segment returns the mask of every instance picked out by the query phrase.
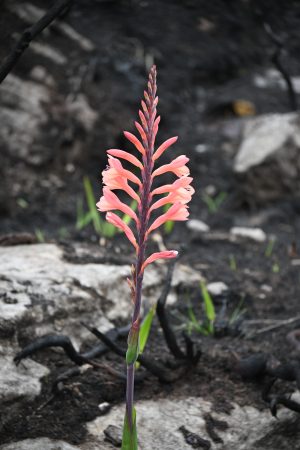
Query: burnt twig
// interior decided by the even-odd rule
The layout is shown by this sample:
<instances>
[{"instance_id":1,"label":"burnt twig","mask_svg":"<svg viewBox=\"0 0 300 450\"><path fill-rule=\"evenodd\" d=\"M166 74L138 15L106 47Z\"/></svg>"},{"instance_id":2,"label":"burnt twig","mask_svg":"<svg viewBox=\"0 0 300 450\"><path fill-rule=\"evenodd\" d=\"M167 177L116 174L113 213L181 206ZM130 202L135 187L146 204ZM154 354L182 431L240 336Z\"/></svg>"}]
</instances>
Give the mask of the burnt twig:
<instances>
[{"instance_id":1,"label":"burnt twig","mask_svg":"<svg viewBox=\"0 0 300 450\"><path fill-rule=\"evenodd\" d=\"M84 364L88 362L87 358L77 352L68 336L60 335L48 335L39 338L27 346L15 356L14 361L18 366L21 360L33 354L42 349L52 347L58 347L62 348L71 361L78 365Z\"/></svg>"},{"instance_id":2,"label":"burnt twig","mask_svg":"<svg viewBox=\"0 0 300 450\"><path fill-rule=\"evenodd\" d=\"M295 347L296 350L299 354L300 352L300 329L296 329L288 333L286 337L288 342Z\"/></svg>"},{"instance_id":3,"label":"burnt twig","mask_svg":"<svg viewBox=\"0 0 300 450\"><path fill-rule=\"evenodd\" d=\"M76 365L91 364L91 359L97 356L101 356L108 351L108 347L105 345L98 345L83 353L77 352L68 336L60 335L48 335L38 338L27 346L15 356L14 360L16 364L19 364L21 360L35 353L40 350L47 348L56 347L62 348L71 361L73 361ZM119 337L127 335L129 330L129 326L109 330L106 334L112 342Z\"/></svg>"},{"instance_id":4,"label":"burnt twig","mask_svg":"<svg viewBox=\"0 0 300 450\"><path fill-rule=\"evenodd\" d=\"M28 47L31 41L35 38L48 26L57 18L68 9L72 6L74 0L57 0L53 5L41 19L33 25L25 30L22 35L18 41L15 45L11 52L6 58L0 68L0 84L11 71L16 64L23 53Z\"/></svg>"},{"instance_id":5,"label":"burnt twig","mask_svg":"<svg viewBox=\"0 0 300 450\"><path fill-rule=\"evenodd\" d=\"M290 106L292 111L296 111L298 106L297 105L297 99L296 95L291 78L288 72L284 66L281 59L282 54L284 46L284 42L282 38L275 34L271 27L268 23L264 23L264 27L266 32L274 44L275 48L274 52L272 55L271 60L276 68L281 74L287 86L288 93L289 97Z\"/></svg>"},{"instance_id":6,"label":"burnt twig","mask_svg":"<svg viewBox=\"0 0 300 450\"><path fill-rule=\"evenodd\" d=\"M164 368L155 362L140 354L138 357L137 361L152 374L158 377L161 382L169 383L175 380L175 377L167 372ZM83 323L86 328L99 339L109 348L115 353L123 358L126 356L126 350L122 349L106 335L101 332L97 329L88 325Z\"/></svg>"},{"instance_id":7,"label":"burnt twig","mask_svg":"<svg viewBox=\"0 0 300 450\"><path fill-rule=\"evenodd\" d=\"M156 311L159 323L163 331L164 336L168 347L170 351L176 359L185 360L192 362L192 364L197 364L200 357L200 351L194 352L194 343L188 335L184 334L183 335L186 345L186 353L183 352L177 342L176 337L171 327L169 319L165 308L168 295L170 291L172 279L174 271L175 265L175 260L169 264L165 285L164 288L158 300L157 305Z\"/></svg>"},{"instance_id":8,"label":"burnt twig","mask_svg":"<svg viewBox=\"0 0 300 450\"><path fill-rule=\"evenodd\" d=\"M156 311L159 323L163 331L164 336L168 347L171 353L178 359L185 359L185 355L177 343L176 337L170 325L165 309L166 301L171 288L171 284L175 266L175 260L169 264L165 285L162 292L157 302L157 306Z\"/></svg>"},{"instance_id":9,"label":"burnt twig","mask_svg":"<svg viewBox=\"0 0 300 450\"><path fill-rule=\"evenodd\" d=\"M239 361L237 368L237 370L243 378L254 379L267 376L271 377L262 392L262 397L265 402L268 403L272 415L276 416L277 412L277 406L280 404L293 411L300 413L300 404L284 395L270 395L271 389L278 379L291 382L295 382L299 390L300 386L300 362L296 361L291 361L284 364L280 364L275 367L268 363L268 359L267 355L261 354L256 354Z\"/></svg>"}]
</instances>

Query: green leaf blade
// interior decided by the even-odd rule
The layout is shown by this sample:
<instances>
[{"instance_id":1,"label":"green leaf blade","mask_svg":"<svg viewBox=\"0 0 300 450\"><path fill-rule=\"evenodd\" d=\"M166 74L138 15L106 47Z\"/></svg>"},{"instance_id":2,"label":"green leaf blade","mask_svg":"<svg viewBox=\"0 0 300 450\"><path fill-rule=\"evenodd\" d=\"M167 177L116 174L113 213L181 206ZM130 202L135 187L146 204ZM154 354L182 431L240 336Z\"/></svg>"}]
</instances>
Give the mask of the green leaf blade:
<instances>
[{"instance_id":1,"label":"green leaf blade","mask_svg":"<svg viewBox=\"0 0 300 450\"><path fill-rule=\"evenodd\" d=\"M137 441L137 437L136 416L136 412L135 407L133 411L132 424L132 429L130 429L129 423L126 411L124 421L123 432L122 445L121 450L138 450Z\"/></svg>"}]
</instances>

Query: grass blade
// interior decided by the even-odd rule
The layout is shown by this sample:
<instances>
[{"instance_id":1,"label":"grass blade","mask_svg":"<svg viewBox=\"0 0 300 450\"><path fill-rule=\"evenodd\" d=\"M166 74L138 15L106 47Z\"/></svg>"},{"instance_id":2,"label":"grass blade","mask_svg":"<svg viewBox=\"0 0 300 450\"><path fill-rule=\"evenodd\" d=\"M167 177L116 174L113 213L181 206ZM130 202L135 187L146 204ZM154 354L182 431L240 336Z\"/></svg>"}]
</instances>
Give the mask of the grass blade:
<instances>
[{"instance_id":1,"label":"grass blade","mask_svg":"<svg viewBox=\"0 0 300 450\"><path fill-rule=\"evenodd\" d=\"M89 210L89 214L91 215L91 219L95 230L98 234L102 234L102 228L103 222L100 216L96 207L96 202L90 180L87 176L85 176L83 182L88 206Z\"/></svg>"},{"instance_id":2,"label":"grass blade","mask_svg":"<svg viewBox=\"0 0 300 450\"><path fill-rule=\"evenodd\" d=\"M213 334L213 326L216 316L215 310L212 298L211 297L204 282L202 280L200 283L201 291L204 302L206 317L208 319L209 325L209 332Z\"/></svg>"}]
</instances>

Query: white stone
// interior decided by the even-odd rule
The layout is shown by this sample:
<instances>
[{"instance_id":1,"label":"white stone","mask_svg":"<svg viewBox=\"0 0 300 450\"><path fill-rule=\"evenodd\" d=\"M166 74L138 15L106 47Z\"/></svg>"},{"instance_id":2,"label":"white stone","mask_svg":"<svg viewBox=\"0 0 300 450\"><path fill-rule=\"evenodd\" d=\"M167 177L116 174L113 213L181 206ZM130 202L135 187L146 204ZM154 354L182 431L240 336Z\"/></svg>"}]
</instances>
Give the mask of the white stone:
<instances>
[{"instance_id":1,"label":"white stone","mask_svg":"<svg viewBox=\"0 0 300 450\"><path fill-rule=\"evenodd\" d=\"M198 434L211 442L211 449L252 450L263 449L258 445L260 440L277 429L278 425L278 420L272 417L268 410L261 411L253 407L247 406L242 407L236 404L230 414L216 413L213 408L213 404L198 397L174 398L138 401L136 405L139 446L139 450L172 450L176 449L185 450L190 450L191 446L186 443L182 434L178 429L183 425L190 431ZM100 448L111 448L104 441L104 431L109 425L122 426L124 411L124 405L114 407L107 415L98 418L88 424L88 430L91 436L100 443ZM223 431L216 430L217 434L223 439L224 444L214 444L206 431L204 416L207 413L211 413L214 418L227 422L229 428ZM286 410L279 410L279 420L295 420L297 414ZM298 442L297 436L291 438L289 444ZM284 435L283 440L288 438Z\"/></svg>"},{"instance_id":2,"label":"white stone","mask_svg":"<svg viewBox=\"0 0 300 450\"><path fill-rule=\"evenodd\" d=\"M0 146L7 146L9 151L19 158L26 159L34 143L39 138L40 127L47 123L47 115L43 105L47 104L50 100L50 92L48 88L43 85L35 83L31 81L24 81L14 75L10 74L0 86L1 105L0 114L1 127L0 132Z\"/></svg>"},{"instance_id":3,"label":"white stone","mask_svg":"<svg viewBox=\"0 0 300 450\"><path fill-rule=\"evenodd\" d=\"M261 290L262 290L267 293L273 292L271 291L273 290L272 287L266 284L264 284L261 286Z\"/></svg>"},{"instance_id":4,"label":"white stone","mask_svg":"<svg viewBox=\"0 0 300 450\"><path fill-rule=\"evenodd\" d=\"M67 98L66 103L66 107L68 111L83 127L87 131L91 131L93 128L98 117L98 113L94 110L91 107L86 96L82 94L80 94L74 99Z\"/></svg>"},{"instance_id":5,"label":"white stone","mask_svg":"<svg viewBox=\"0 0 300 450\"><path fill-rule=\"evenodd\" d=\"M26 359L17 366L14 364L12 356L0 356L0 365L1 369L0 374L0 399L1 403L10 403L22 400L30 401L40 394L41 390L41 379L49 374L49 370L40 364L30 359ZM6 346L5 350L8 350Z\"/></svg>"},{"instance_id":6,"label":"white stone","mask_svg":"<svg viewBox=\"0 0 300 450\"><path fill-rule=\"evenodd\" d=\"M63 65L67 63L67 58L58 50L48 45L44 44L40 42L33 42L35 41L31 42L30 47L34 52L44 57L49 59L56 64L61 65Z\"/></svg>"},{"instance_id":7,"label":"white stone","mask_svg":"<svg viewBox=\"0 0 300 450\"><path fill-rule=\"evenodd\" d=\"M208 292L212 295L217 296L222 294L228 290L228 286L223 282L222 281L218 281L216 282L212 282L206 285Z\"/></svg>"},{"instance_id":8,"label":"white stone","mask_svg":"<svg viewBox=\"0 0 300 450\"><path fill-rule=\"evenodd\" d=\"M241 145L235 158L234 167L235 173L242 173L246 172L252 167L260 164L273 154L281 149L288 139L296 146L300 148L300 136L299 117L297 113L289 113L287 114L269 114L250 119L246 122Z\"/></svg>"},{"instance_id":9,"label":"white stone","mask_svg":"<svg viewBox=\"0 0 300 450\"><path fill-rule=\"evenodd\" d=\"M36 439L27 439L22 441L6 444L0 446L0 450L77 450L81 447L74 446L60 440L54 440L46 438L38 438Z\"/></svg>"},{"instance_id":10,"label":"white stone","mask_svg":"<svg viewBox=\"0 0 300 450\"><path fill-rule=\"evenodd\" d=\"M266 241L267 237L266 233L261 229L259 228L238 227L237 227L234 227L230 229L230 234L232 237L236 237L247 238L261 243Z\"/></svg>"},{"instance_id":11,"label":"white stone","mask_svg":"<svg viewBox=\"0 0 300 450\"><path fill-rule=\"evenodd\" d=\"M200 220L196 219L192 219L187 222L187 228L192 231L194 232L201 233L205 233L209 231L210 231L210 227L204 222Z\"/></svg>"},{"instance_id":12,"label":"white stone","mask_svg":"<svg viewBox=\"0 0 300 450\"><path fill-rule=\"evenodd\" d=\"M283 79L282 75L278 70L274 69L268 69L262 74L256 74L253 79L254 85L262 89L278 87L286 91L287 87L286 81ZM291 77L291 81L293 86L293 88L296 94L300 94L300 77Z\"/></svg>"},{"instance_id":13,"label":"white stone","mask_svg":"<svg viewBox=\"0 0 300 450\"><path fill-rule=\"evenodd\" d=\"M208 145L206 144L197 144L195 147L195 149L196 153L200 154L205 153L208 151Z\"/></svg>"},{"instance_id":14,"label":"white stone","mask_svg":"<svg viewBox=\"0 0 300 450\"><path fill-rule=\"evenodd\" d=\"M25 332L32 340L36 337L47 334L61 333L69 336L77 350L87 337L91 339L91 334L81 325L81 321L97 327L104 332L113 327L113 319L129 319L132 308L130 294L126 279L130 274L130 265L88 264L74 264L65 259L61 248L54 244L34 244L8 247L0 247L0 368L0 400L2 404L12 402L16 405L25 401L32 400L41 393L41 379L49 373L47 368L29 359L25 359L16 367L12 359L19 350L17 336ZM159 265L153 264L145 271L143 303L146 307L157 301L165 280L167 265ZM176 300L176 287L180 284L199 285L200 274L189 267L178 264L175 270L169 302ZM92 450L92 443L89 447L80 446L81 450Z\"/></svg>"},{"instance_id":15,"label":"white stone","mask_svg":"<svg viewBox=\"0 0 300 450\"><path fill-rule=\"evenodd\" d=\"M131 304L130 293L126 279L131 273L130 265L88 264L75 264L63 259L63 250L53 244L37 244L1 248L0 264L2 277L0 281L0 328L6 327L16 329L22 326L22 322L26 320L27 326L38 336L48 333L62 332L70 336L75 344L79 345L90 333L80 325L81 320L100 328L104 332L113 327L112 321L116 319L128 319L131 312ZM148 306L154 303L159 297L166 276L166 264L162 265L152 264L145 272L143 295L144 299L144 305ZM189 267L178 264L175 270L172 286L174 288L183 283L196 285L200 279L200 274Z\"/></svg>"}]
</instances>

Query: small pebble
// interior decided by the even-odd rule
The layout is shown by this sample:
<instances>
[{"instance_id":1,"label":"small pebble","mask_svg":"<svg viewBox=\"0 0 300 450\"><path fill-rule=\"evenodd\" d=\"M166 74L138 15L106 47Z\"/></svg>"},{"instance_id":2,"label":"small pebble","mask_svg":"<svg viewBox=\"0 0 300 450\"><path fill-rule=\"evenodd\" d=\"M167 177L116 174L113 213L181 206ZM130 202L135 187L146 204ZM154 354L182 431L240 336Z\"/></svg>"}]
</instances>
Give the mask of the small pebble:
<instances>
[{"instance_id":1,"label":"small pebble","mask_svg":"<svg viewBox=\"0 0 300 450\"><path fill-rule=\"evenodd\" d=\"M104 431L105 436L105 440L109 441L112 445L117 447L121 447L122 443L122 429L119 427L113 425L109 425Z\"/></svg>"},{"instance_id":2,"label":"small pebble","mask_svg":"<svg viewBox=\"0 0 300 450\"><path fill-rule=\"evenodd\" d=\"M272 287L268 285L264 284L261 286L261 290L263 290L263 291L268 293L272 292Z\"/></svg>"},{"instance_id":3,"label":"small pebble","mask_svg":"<svg viewBox=\"0 0 300 450\"><path fill-rule=\"evenodd\" d=\"M200 154L203 153L207 152L208 150L208 146L205 144L197 144L195 147L195 151Z\"/></svg>"},{"instance_id":4,"label":"small pebble","mask_svg":"<svg viewBox=\"0 0 300 450\"><path fill-rule=\"evenodd\" d=\"M203 233L207 232L211 229L210 228L207 224L200 220L192 219L187 222L187 228L194 232Z\"/></svg>"},{"instance_id":5,"label":"small pebble","mask_svg":"<svg viewBox=\"0 0 300 450\"><path fill-rule=\"evenodd\" d=\"M258 228L237 227L236 227L234 227L230 229L230 234L235 237L239 237L246 238L253 240L257 242L265 242L267 238L266 234L262 229Z\"/></svg>"},{"instance_id":6,"label":"small pebble","mask_svg":"<svg viewBox=\"0 0 300 450\"><path fill-rule=\"evenodd\" d=\"M215 282L214 282L207 284L207 289L210 294L214 296L217 296L222 294L226 291L228 290L228 286L223 282L219 281Z\"/></svg>"},{"instance_id":7,"label":"small pebble","mask_svg":"<svg viewBox=\"0 0 300 450\"><path fill-rule=\"evenodd\" d=\"M111 408L111 407L110 403L106 402L104 402L100 404L99 403L98 407L100 411L103 415L107 413L108 413L108 412Z\"/></svg>"}]
</instances>

